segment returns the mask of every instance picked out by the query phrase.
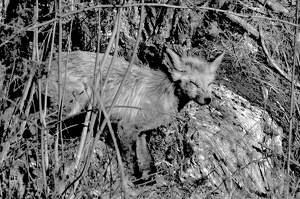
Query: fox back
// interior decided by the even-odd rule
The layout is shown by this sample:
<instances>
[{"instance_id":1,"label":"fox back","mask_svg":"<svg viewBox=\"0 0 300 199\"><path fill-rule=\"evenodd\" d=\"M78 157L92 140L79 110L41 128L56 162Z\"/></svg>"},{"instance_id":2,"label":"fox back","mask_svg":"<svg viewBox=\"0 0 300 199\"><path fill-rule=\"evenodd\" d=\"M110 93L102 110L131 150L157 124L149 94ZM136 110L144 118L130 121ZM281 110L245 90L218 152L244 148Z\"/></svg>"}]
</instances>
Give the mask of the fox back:
<instances>
[{"instance_id":1,"label":"fox back","mask_svg":"<svg viewBox=\"0 0 300 199\"><path fill-rule=\"evenodd\" d=\"M216 72L222 60L224 53L218 57L211 63L196 57L180 57L170 49L166 49L172 63L168 65L167 70L155 70L145 66L143 67L133 65L129 75L125 82L117 101L116 106L112 111L111 120L122 125L128 125L140 131L152 129L157 127L169 121L171 115L175 115L185 104L192 100L201 105L205 105L210 103L212 98L211 89L211 83L214 81ZM91 52L76 51L70 52L67 58L67 53L62 53L63 67L61 73L61 77L65 95L65 100L69 106L68 115L73 115L85 108L91 98L92 92L96 54ZM105 107L110 107L123 78L129 63L122 58L117 58L114 64L105 88L101 88L101 98ZM53 97L57 96L58 87L57 74L57 63L54 62L49 78L49 96ZM112 58L113 57L109 56L101 72L103 81ZM99 54L99 59L103 59L103 54Z\"/></svg>"}]
</instances>

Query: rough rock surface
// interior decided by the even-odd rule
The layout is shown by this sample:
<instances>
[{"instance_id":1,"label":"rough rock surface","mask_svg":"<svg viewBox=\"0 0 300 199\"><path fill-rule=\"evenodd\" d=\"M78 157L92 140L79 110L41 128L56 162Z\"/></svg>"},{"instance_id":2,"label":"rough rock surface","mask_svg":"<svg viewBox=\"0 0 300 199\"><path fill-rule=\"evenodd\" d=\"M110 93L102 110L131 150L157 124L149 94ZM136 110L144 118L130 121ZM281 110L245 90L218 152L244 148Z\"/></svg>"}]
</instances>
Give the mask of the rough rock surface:
<instances>
[{"instance_id":1,"label":"rough rock surface","mask_svg":"<svg viewBox=\"0 0 300 199\"><path fill-rule=\"evenodd\" d=\"M274 163L270 160L271 155L282 154L282 129L275 124L267 113L261 109L253 106L246 100L229 90L224 86L217 86L214 88L216 97L213 104L206 108L201 107L200 109L196 107L190 109L189 114L193 121L192 128L190 126L186 136L194 151L194 153L190 159L190 163L188 167L182 174L182 179L193 178L194 180L206 178L209 186L217 188L220 190L226 190L230 192L236 192L234 187L238 187L246 194L251 194L256 193L260 195L266 195L269 189L273 190L279 183L275 176L282 176L282 173L278 173L274 168Z\"/></svg>"}]
</instances>

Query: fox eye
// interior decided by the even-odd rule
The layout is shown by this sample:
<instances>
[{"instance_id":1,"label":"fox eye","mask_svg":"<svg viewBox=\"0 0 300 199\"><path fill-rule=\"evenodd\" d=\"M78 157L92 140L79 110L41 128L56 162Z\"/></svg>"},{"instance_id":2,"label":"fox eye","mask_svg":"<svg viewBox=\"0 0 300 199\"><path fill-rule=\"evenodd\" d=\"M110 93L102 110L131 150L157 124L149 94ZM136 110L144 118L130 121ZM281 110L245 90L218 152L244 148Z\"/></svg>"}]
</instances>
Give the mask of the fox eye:
<instances>
[{"instance_id":1,"label":"fox eye","mask_svg":"<svg viewBox=\"0 0 300 199\"><path fill-rule=\"evenodd\" d=\"M191 81L189 82L197 87L199 87L198 84L194 83L196 82Z\"/></svg>"}]
</instances>

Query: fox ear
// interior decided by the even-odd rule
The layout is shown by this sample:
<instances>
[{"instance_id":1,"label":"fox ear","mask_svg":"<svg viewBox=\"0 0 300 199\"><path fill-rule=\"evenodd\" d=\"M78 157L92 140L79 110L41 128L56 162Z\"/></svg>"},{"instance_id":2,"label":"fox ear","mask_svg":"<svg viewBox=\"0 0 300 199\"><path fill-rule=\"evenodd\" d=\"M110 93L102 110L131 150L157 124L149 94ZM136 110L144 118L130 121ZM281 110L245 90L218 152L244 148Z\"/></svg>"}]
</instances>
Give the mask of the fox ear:
<instances>
[{"instance_id":1,"label":"fox ear","mask_svg":"<svg viewBox=\"0 0 300 199\"><path fill-rule=\"evenodd\" d=\"M222 54L217 57L214 61L210 63L210 71L211 73L215 73L219 67L219 66L221 63L225 53L224 51Z\"/></svg>"},{"instance_id":2,"label":"fox ear","mask_svg":"<svg viewBox=\"0 0 300 199\"><path fill-rule=\"evenodd\" d=\"M166 49L166 51L169 55L173 64L172 66L168 66L168 69L170 73L173 80L176 81L182 78L184 75L185 68L183 66L182 61L178 54L169 49Z\"/></svg>"},{"instance_id":3,"label":"fox ear","mask_svg":"<svg viewBox=\"0 0 300 199\"><path fill-rule=\"evenodd\" d=\"M170 55L171 59L171 62L172 60L174 67L172 67L179 71L184 71L184 68L181 66L183 65L181 59L178 55L179 54L177 54L170 49L166 49L167 53Z\"/></svg>"}]
</instances>

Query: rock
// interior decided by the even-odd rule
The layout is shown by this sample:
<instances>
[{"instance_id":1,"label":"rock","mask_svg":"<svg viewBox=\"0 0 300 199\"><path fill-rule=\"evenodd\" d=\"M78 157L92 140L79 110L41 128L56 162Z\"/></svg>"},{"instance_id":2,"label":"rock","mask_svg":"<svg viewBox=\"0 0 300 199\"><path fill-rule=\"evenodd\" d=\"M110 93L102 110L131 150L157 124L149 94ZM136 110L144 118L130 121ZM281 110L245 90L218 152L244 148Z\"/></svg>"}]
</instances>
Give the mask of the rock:
<instances>
[{"instance_id":1,"label":"rock","mask_svg":"<svg viewBox=\"0 0 300 199\"><path fill-rule=\"evenodd\" d=\"M272 157L282 153L282 139L283 131L271 118L265 111L257 107L252 106L247 100L237 95L223 86L217 86L214 88L216 97L213 104L205 108L196 106L192 106L189 112L189 117L192 118L188 128L186 139L192 147L194 151L193 155L188 161L187 168L181 174L181 179L188 179L199 180L205 178L207 186L217 189L223 193L236 192L239 188L239 194L245 195L252 194L265 195L270 190L275 190L277 186L282 186L281 182L283 175L282 171L276 169Z\"/></svg>"}]
</instances>

